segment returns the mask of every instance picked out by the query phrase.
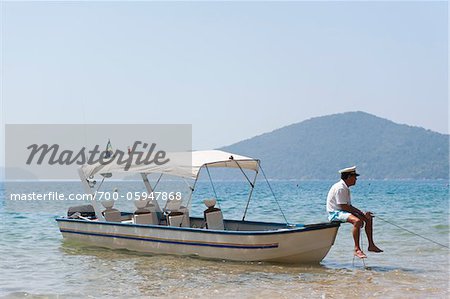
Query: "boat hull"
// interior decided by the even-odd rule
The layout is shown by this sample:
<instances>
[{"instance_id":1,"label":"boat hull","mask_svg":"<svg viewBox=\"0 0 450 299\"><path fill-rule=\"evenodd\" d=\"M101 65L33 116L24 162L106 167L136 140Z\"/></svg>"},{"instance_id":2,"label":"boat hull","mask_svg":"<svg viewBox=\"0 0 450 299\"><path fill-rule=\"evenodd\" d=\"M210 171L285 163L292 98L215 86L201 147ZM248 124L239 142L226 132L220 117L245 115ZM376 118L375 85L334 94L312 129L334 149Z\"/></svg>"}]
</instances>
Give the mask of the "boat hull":
<instances>
[{"instance_id":1,"label":"boat hull","mask_svg":"<svg viewBox=\"0 0 450 299\"><path fill-rule=\"evenodd\" d=\"M333 244L339 227L339 223L325 223L266 231L218 231L202 229L151 225L142 225L127 223L120 223L93 221L74 219L58 218L57 221L63 237L68 240L73 240L96 246L114 249L125 249L139 252L155 254L167 254L196 256L207 258L240 261L261 261L285 263L318 263L325 257Z\"/></svg>"}]
</instances>

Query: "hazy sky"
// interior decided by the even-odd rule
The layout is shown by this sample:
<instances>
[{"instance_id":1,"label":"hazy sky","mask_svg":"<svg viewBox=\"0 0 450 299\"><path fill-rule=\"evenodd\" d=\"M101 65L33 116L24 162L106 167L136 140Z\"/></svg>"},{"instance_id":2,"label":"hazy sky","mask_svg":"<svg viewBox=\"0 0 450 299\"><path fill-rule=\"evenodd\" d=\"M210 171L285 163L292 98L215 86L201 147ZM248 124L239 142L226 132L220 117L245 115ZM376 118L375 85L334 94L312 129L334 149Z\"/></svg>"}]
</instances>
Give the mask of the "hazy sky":
<instances>
[{"instance_id":1,"label":"hazy sky","mask_svg":"<svg viewBox=\"0 0 450 299\"><path fill-rule=\"evenodd\" d=\"M448 10L446 2L178 2L2 2L2 123L187 123L193 125L193 145L195 149L208 149L222 146L313 117L342 112L360 110L401 123L420 126L443 133L448 133L448 87L447 32Z\"/></svg>"}]
</instances>

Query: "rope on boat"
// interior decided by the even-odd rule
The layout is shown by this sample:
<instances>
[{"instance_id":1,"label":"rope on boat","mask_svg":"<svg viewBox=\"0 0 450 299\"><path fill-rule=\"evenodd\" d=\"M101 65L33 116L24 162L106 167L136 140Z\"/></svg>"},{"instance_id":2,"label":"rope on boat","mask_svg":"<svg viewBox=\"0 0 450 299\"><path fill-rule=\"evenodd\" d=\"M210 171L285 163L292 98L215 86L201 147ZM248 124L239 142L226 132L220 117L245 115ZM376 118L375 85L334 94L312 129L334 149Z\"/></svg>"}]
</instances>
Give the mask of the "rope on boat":
<instances>
[{"instance_id":1,"label":"rope on boat","mask_svg":"<svg viewBox=\"0 0 450 299\"><path fill-rule=\"evenodd\" d=\"M289 223L285 215L273 190L269 182L261 165L259 165L259 169L260 168L263 175L275 200L282 215L287 225L289 225Z\"/></svg>"},{"instance_id":2,"label":"rope on boat","mask_svg":"<svg viewBox=\"0 0 450 299\"><path fill-rule=\"evenodd\" d=\"M389 221L384 219L377 215L376 216L376 217L383 221L396 227L412 234L419 237L424 239L435 244L445 248L450 249L450 247L446 245L433 240L423 236L419 234L402 227Z\"/></svg>"}]
</instances>

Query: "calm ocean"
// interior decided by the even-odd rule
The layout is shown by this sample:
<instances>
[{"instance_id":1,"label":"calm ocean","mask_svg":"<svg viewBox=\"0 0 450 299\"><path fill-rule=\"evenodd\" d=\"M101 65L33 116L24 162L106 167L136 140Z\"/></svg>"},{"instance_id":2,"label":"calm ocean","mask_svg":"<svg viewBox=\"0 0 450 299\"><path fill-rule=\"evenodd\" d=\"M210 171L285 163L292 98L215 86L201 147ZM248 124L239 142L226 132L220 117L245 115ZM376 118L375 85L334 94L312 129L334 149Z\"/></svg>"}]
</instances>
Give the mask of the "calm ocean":
<instances>
[{"instance_id":1,"label":"calm ocean","mask_svg":"<svg viewBox=\"0 0 450 299\"><path fill-rule=\"evenodd\" d=\"M354 297L387 298L449 298L449 249L432 243L382 221L387 220L440 243L449 246L449 181L371 181L360 179L352 189L353 205L372 212L380 218L375 218L375 242L386 252L379 254L368 253L364 268L362 261L353 259L352 251L351 224L342 224L334 246L320 265L307 266L203 260L189 257L146 255L125 251L116 251L73 244L63 241L54 217L65 214L68 207L86 203L73 201L11 201L4 185L0 185L1 249L0 296L19 298L35 295L40 298L121 297L177 297L293 298L337 298ZM272 186L289 222L294 223L326 222L325 202L328 189L335 182L329 181L271 181ZM247 198L248 184L241 182L216 182L214 186L225 218L241 219ZM251 220L284 222L266 183L260 180L254 193L246 219ZM23 193L57 191L65 194L82 192L79 182L16 183L15 187ZM192 202L191 216L201 216L204 209L202 199L215 196L209 182L200 182ZM142 190L139 182L110 182L101 188L107 192L117 188L121 192ZM123 201L115 205L122 210L134 211L132 202ZM364 236L363 243L367 248L367 240Z\"/></svg>"}]
</instances>

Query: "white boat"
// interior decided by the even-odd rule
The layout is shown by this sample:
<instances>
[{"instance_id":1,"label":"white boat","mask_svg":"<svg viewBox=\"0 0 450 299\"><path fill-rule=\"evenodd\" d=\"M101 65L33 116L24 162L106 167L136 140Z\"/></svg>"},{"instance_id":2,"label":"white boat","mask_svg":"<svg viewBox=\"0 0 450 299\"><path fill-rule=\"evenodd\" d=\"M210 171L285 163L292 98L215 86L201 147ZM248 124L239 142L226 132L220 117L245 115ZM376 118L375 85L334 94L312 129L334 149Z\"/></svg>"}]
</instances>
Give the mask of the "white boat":
<instances>
[{"instance_id":1,"label":"white boat","mask_svg":"<svg viewBox=\"0 0 450 299\"><path fill-rule=\"evenodd\" d=\"M339 227L339 223L295 224L245 221L245 213L242 220L223 220L222 211L215 206L216 199L205 200L206 207L203 218L190 217L188 208L181 206L181 201L175 199L167 201L165 208L161 209L157 201L152 201L147 198L135 201L137 209L135 212L120 212L113 208L113 201L102 201L103 209L98 200L93 200L92 205L70 208L67 217L61 217L56 219L62 234L65 239L78 241L92 245L114 249L125 249L146 253L196 256L206 258L239 261L258 261L288 263L318 263L325 257L333 244ZM251 188L249 196L250 200L260 165L259 160L221 151L195 151L190 153L189 166L173 157L171 166L163 167L152 164L146 165L131 165L126 171L123 165L112 164L102 165L84 165L78 171L87 194L95 192L92 182L94 175L103 175L103 180L121 172L129 172L140 173L148 194L156 194L148 178L148 174L157 173L194 180L187 202L190 203L201 169L208 171L210 167L239 168L247 179ZM255 171L255 178L251 181L243 170Z\"/></svg>"}]
</instances>

